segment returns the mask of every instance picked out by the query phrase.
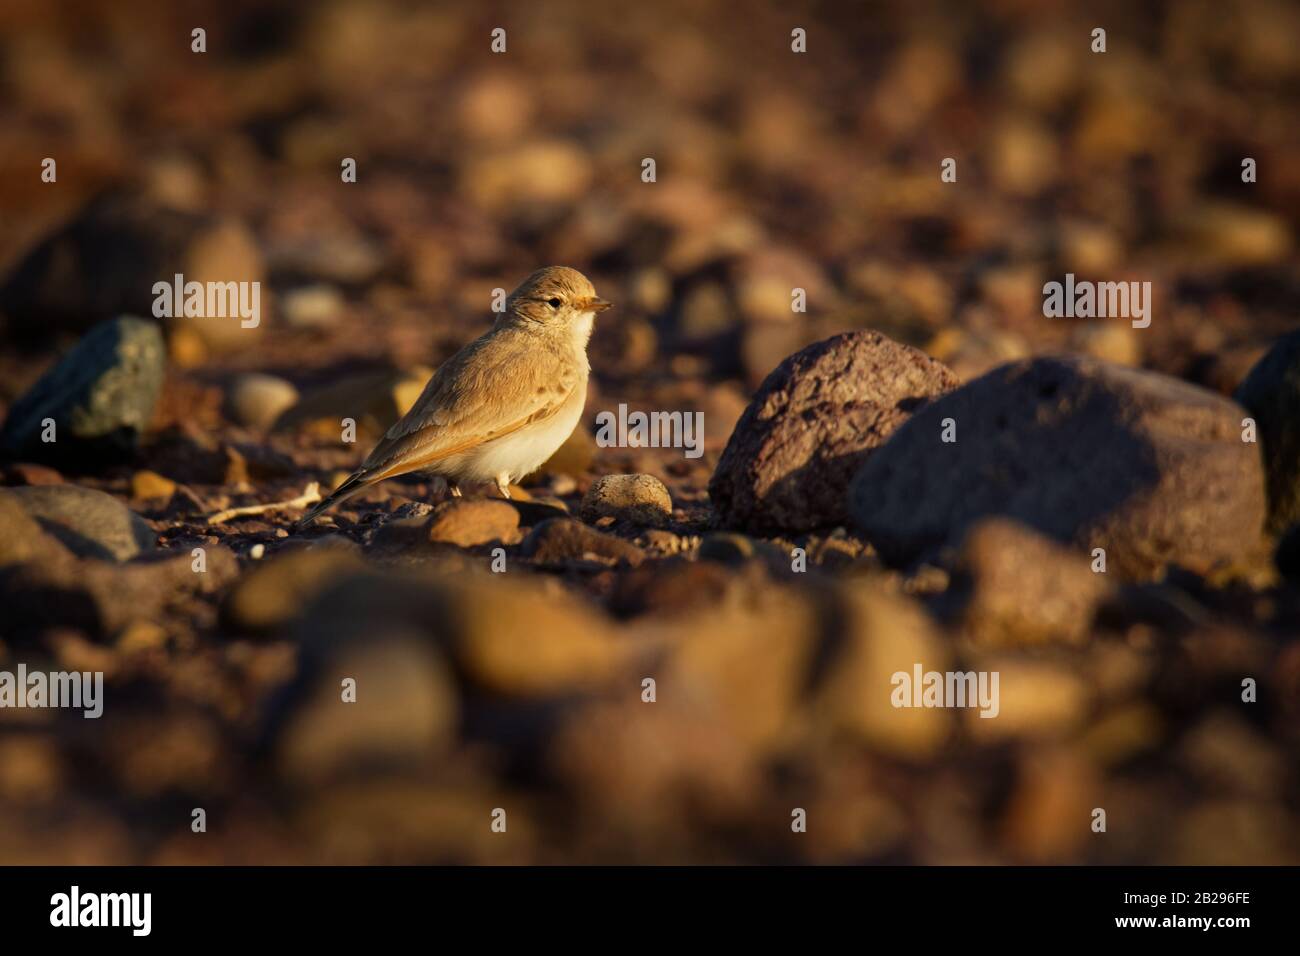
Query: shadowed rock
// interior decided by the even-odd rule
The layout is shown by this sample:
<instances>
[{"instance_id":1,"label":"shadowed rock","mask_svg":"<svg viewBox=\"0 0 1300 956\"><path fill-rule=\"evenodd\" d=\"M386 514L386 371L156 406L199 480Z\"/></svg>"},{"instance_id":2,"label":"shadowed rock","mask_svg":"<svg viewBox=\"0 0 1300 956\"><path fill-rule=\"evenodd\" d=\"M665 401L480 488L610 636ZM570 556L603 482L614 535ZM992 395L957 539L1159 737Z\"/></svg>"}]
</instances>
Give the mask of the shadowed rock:
<instances>
[{"instance_id":1,"label":"shadowed rock","mask_svg":"<svg viewBox=\"0 0 1300 956\"><path fill-rule=\"evenodd\" d=\"M1269 530L1278 533L1300 520L1300 331L1281 338L1251 370L1234 395L1235 399L1249 411L1256 421L1257 437L1263 456L1269 504Z\"/></svg>"},{"instance_id":2,"label":"shadowed rock","mask_svg":"<svg viewBox=\"0 0 1300 956\"><path fill-rule=\"evenodd\" d=\"M1112 366L1096 360L1069 357L1026 360L1005 365L927 406L910 419L860 470L851 487L851 506L856 522L886 560L899 566L917 560L941 545L957 543L977 519L994 514L1014 518L1065 544L1106 550L1108 570L1135 577L1150 577L1169 562L1201 570L1258 557L1265 512L1263 476L1255 446L1241 442L1242 408L1225 398L1167 376ZM942 440L946 430L957 440Z\"/></svg>"}]
</instances>

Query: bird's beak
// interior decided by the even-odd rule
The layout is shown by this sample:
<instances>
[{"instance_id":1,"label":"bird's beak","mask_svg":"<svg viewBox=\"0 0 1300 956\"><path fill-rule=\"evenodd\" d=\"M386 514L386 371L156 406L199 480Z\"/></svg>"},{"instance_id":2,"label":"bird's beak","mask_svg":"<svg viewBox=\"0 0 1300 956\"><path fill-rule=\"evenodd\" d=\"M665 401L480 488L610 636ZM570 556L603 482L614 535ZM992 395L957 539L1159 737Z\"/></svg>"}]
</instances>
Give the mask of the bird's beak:
<instances>
[{"instance_id":1,"label":"bird's beak","mask_svg":"<svg viewBox=\"0 0 1300 956\"><path fill-rule=\"evenodd\" d=\"M585 301L582 311L587 311L597 313L602 312L611 307L614 303L599 297L591 297Z\"/></svg>"}]
</instances>

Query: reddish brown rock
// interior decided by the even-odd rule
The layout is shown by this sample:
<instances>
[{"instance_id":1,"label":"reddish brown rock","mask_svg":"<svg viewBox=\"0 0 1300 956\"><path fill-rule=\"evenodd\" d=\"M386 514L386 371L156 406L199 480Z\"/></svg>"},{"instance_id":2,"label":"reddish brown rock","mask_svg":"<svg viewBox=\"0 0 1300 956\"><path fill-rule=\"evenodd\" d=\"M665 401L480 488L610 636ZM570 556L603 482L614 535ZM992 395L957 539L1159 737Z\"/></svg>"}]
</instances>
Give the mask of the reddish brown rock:
<instances>
[{"instance_id":1,"label":"reddish brown rock","mask_svg":"<svg viewBox=\"0 0 1300 956\"><path fill-rule=\"evenodd\" d=\"M834 336L791 355L767 377L739 421L710 481L709 492L720 526L754 531L805 530L847 522L846 494L851 478L863 463L924 401L955 388L958 380L946 367L910 346L901 345L876 332L862 331Z\"/></svg>"}]
</instances>

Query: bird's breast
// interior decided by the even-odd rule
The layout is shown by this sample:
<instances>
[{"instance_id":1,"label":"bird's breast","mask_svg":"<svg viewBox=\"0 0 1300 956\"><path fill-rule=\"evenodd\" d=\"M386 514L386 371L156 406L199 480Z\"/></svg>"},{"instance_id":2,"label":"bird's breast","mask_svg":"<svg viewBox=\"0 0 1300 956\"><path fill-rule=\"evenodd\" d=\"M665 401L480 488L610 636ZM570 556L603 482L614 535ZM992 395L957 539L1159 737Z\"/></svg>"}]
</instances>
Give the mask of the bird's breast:
<instances>
[{"instance_id":1,"label":"bird's breast","mask_svg":"<svg viewBox=\"0 0 1300 956\"><path fill-rule=\"evenodd\" d=\"M504 473L508 473L512 480L517 480L536 470L549 459L570 436L580 420L585 403L587 382L584 377L562 406L547 419L533 423L512 433L479 446L464 463L465 477L470 480L489 481Z\"/></svg>"}]
</instances>

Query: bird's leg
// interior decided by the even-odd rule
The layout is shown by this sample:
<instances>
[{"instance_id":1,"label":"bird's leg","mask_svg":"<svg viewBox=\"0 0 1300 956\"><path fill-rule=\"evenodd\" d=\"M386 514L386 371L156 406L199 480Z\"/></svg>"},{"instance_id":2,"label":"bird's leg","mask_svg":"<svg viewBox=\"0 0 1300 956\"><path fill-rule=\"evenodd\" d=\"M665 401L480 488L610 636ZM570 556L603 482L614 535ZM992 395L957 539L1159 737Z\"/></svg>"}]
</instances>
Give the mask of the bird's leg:
<instances>
[{"instance_id":1,"label":"bird's leg","mask_svg":"<svg viewBox=\"0 0 1300 956\"><path fill-rule=\"evenodd\" d=\"M508 473L502 473L496 477L496 485L501 494L504 499L512 499L509 490L509 477Z\"/></svg>"}]
</instances>

